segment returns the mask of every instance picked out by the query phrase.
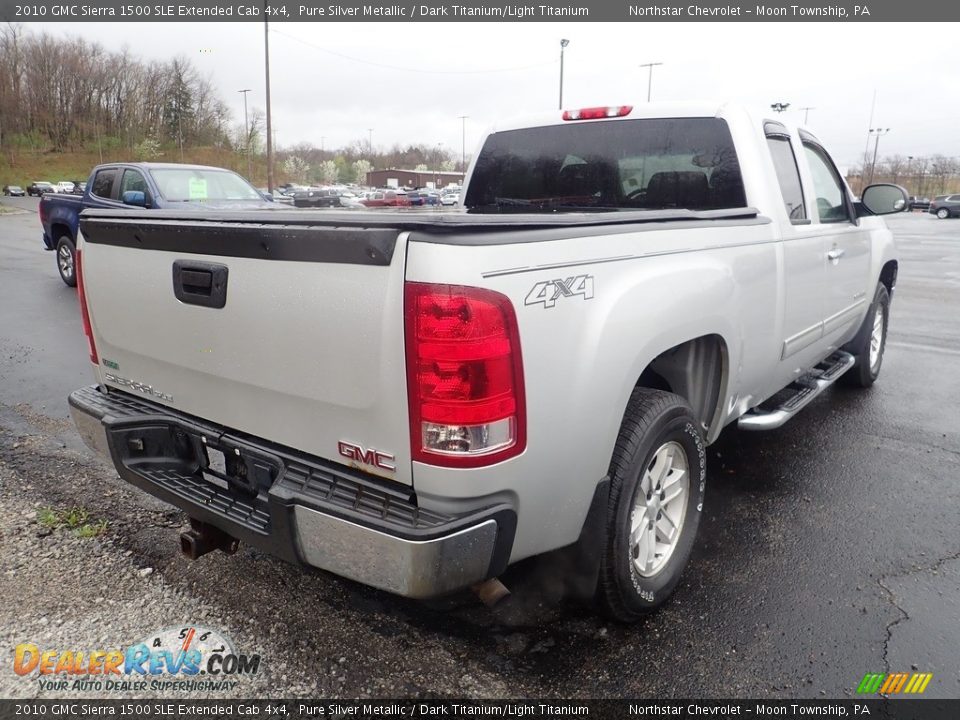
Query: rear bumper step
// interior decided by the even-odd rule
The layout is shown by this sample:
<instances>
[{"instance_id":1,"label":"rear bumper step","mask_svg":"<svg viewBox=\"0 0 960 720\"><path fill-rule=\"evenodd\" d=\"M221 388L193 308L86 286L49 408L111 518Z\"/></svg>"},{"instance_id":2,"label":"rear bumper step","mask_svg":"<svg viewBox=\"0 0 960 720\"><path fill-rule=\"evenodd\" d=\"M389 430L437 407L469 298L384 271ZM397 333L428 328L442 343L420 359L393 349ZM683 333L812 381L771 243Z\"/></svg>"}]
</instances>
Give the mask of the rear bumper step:
<instances>
[{"instance_id":1,"label":"rear bumper step","mask_svg":"<svg viewBox=\"0 0 960 720\"><path fill-rule=\"evenodd\" d=\"M424 598L444 594L498 575L505 569L512 547L516 524L515 510L502 504L459 515L447 515L420 508L409 487L396 485L353 469L235 432L126 393L89 387L72 392L68 402L79 433L90 448L111 458L122 479L185 511L191 518L287 561L313 566L405 597ZM211 450L224 454L227 472L210 464Z\"/></svg>"},{"instance_id":2,"label":"rear bumper step","mask_svg":"<svg viewBox=\"0 0 960 720\"><path fill-rule=\"evenodd\" d=\"M837 379L854 366L856 360L854 356L846 352L838 350L817 365L813 372L795 382L786 389L793 392L776 407L768 410L755 409L739 418L738 427L743 430L759 431L779 428L821 393L833 384Z\"/></svg>"}]
</instances>

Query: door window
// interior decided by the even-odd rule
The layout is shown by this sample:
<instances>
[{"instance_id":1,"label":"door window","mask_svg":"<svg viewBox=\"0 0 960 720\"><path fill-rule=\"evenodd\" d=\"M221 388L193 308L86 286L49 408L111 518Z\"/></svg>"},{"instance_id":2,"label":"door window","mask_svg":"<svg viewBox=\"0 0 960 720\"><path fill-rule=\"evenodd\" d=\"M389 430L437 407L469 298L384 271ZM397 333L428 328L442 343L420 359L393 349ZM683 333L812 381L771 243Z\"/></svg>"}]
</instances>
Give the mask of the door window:
<instances>
[{"instance_id":1,"label":"door window","mask_svg":"<svg viewBox=\"0 0 960 720\"><path fill-rule=\"evenodd\" d=\"M147 185L142 174L136 170L126 169L121 182L119 197L122 198L124 193L130 191L138 191L147 193Z\"/></svg>"},{"instance_id":2,"label":"door window","mask_svg":"<svg viewBox=\"0 0 960 720\"><path fill-rule=\"evenodd\" d=\"M821 148L812 144L804 143L804 148L813 181L817 209L820 223L850 222L844 187L832 162Z\"/></svg>"}]
</instances>

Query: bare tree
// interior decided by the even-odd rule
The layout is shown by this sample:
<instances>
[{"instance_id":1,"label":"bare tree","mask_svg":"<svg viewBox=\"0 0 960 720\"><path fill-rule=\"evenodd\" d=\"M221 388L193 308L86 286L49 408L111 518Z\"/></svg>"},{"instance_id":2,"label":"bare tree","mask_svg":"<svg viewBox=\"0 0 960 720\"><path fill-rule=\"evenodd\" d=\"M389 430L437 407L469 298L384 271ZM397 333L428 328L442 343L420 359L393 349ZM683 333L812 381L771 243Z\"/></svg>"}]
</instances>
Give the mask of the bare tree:
<instances>
[{"instance_id":1,"label":"bare tree","mask_svg":"<svg viewBox=\"0 0 960 720\"><path fill-rule=\"evenodd\" d=\"M938 154L930 157L930 175L936 182L940 193L946 193L947 181L958 173L958 163L956 158L946 156Z\"/></svg>"}]
</instances>

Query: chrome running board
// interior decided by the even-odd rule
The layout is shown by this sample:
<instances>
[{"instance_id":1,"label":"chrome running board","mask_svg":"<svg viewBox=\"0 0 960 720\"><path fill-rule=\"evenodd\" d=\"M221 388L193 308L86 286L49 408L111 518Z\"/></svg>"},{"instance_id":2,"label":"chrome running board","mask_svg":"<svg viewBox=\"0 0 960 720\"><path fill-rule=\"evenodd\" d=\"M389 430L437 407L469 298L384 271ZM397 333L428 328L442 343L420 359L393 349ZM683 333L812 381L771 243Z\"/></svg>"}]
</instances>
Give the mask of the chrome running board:
<instances>
[{"instance_id":1,"label":"chrome running board","mask_svg":"<svg viewBox=\"0 0 960 720\"><path fill-rule=\"evenodd\" d=\"M738 427L743 430L757 431L774 429L782 426L804 407L830 386L842 375L854 366L856 358L849 353L838 350L818 364L811 372L787 386L784 390L793 391L791 395L774 409L768 411L758 408L753 409L739 418Z\"/></svg>"}]
</instances>

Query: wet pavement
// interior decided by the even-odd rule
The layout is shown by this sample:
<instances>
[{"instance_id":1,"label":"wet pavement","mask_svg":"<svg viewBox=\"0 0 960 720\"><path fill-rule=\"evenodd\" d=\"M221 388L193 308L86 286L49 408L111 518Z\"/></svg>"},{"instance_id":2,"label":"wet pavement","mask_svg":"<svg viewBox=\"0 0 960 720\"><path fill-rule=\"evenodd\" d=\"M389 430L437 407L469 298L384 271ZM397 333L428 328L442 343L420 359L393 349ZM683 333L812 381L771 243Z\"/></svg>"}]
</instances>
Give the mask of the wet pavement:
<instances>
[{"instance_id":1,"label":"wet pavement","mask_svg":"<svg viewBox=\"0 0 960 720\"><path fill-rule=\"evenodd\" d=\"M507 575L520 603L532 610L520 625L505 626L468 595L432 603L409 602L320 573L304 573L246 548L234 556L211 555L191 564L180 557L176 546L180 515L126 485L83 447L68 420L66 394L91 380L74 290L61 284L52 253L42 251L34 198L6 202L29 212L0 216L0 487L11 503L27 507L93 505L109 523L109 532L92 547L156 571L142 586L146 595L155 582L184 595L264 650L269 676L265 690L282 695L285 688L345 697L450 694L484 697L850 697L865 672L934 672L927 696L960 698L960 220L940 221L921 212L889 219L900 244L901 266L881 378L871 391L830 390L779 431L745 434L730 427L708 451L708 489L700 535L690 564L671 603L635 627L609 623L582 607L554 602L547 588L538 589L529 563ZM143 622L161 626L177 623L166 604L149 611ZM47 609L27 605L19 610L25 626ZM20 526L27 546L42 544L26 521ZM0 592L0 607L17 600L8 583ZM22 542L15 529L1 537L4 545ZM78 587L79 599L103 590Z\"/></svg>"}]
</instances>

